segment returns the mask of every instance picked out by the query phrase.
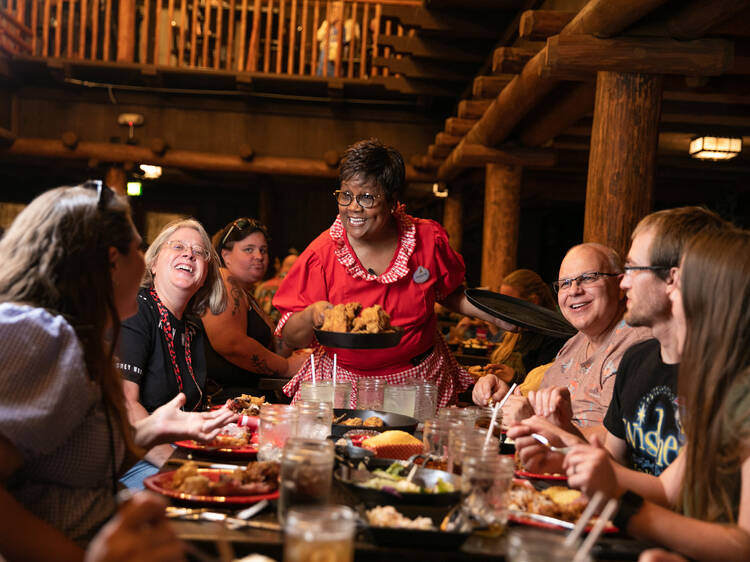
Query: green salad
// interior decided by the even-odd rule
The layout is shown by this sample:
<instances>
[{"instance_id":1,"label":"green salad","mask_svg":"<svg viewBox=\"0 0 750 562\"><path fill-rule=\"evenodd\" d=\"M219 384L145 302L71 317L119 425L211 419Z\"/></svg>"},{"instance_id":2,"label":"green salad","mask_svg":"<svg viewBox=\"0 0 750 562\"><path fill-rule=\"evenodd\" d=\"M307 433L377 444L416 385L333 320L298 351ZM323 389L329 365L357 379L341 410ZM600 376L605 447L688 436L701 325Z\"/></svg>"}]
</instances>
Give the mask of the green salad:
<instances>
[{"instance_id":1,"label":"green salad","mask_svg":"<svg viewBox=\"0 0 750 562\"><path fill-rule=\"evenodd\" d=\"M438 480L435 486L431 487L423 487L413 482L408 481L405 467L399 463L394 463L386 469L377 469L372 472L373 476L361 485L368 488L386 491L395 491L405 493L438 494L455 492L455 488L452 484L441 479Z\"/></svg>"}]
</instances>

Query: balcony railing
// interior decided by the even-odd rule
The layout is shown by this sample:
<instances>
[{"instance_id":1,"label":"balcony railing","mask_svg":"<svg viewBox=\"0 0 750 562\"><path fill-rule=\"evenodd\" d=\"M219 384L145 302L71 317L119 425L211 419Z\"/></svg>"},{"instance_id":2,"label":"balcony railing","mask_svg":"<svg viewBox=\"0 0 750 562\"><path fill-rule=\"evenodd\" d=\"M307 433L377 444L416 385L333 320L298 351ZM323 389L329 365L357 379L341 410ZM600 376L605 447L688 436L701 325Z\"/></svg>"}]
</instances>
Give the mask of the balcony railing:
<instances>
[{"instance_id":1,"label":"balcony railing","mask_svg":"<svg viewBox=\"0 0 750 562\"><path fill-rule=\"evenodd\" d=\"M305 76L325 76L363 78L388 73L387 69L373 68L372 61L377 57L390 56L389 49L378 45L380 34L404 35L405 29L382 16L383 5L420 6L420 0L360 0L356 1L324 0L0 0L0 53L22 53L45 57L103 61L132 62L151 65Z\"/></svg>"}]
</instances>

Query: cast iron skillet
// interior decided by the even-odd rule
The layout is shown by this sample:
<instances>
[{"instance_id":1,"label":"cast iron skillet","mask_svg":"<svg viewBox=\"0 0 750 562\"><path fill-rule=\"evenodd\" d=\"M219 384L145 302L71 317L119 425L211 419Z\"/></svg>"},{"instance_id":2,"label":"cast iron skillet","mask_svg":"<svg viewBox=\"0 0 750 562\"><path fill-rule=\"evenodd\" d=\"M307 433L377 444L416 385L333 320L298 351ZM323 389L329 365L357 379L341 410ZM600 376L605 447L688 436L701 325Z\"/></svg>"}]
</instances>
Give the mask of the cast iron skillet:
<instances>
[{"instance_id":1,"label":"cast iron skillet","mask_svg":"<svg viewBox=\"0 0 750 562\"><path fill-rule=\"evenodd\" d=\"M314 332L319 343L324 346L330 348L359 349L375 349L395 347L399 344L404 332L403 328L394 327L394 331L373 334L367 333L351 333L326 331L315 329Z\"/></svg>"},{"instance_id":2,"label":"cast iron skillet","mask_svg":"<svg viewBox=\"0 0 750 562\"><path fill-rule=\"evenodd\" d=\"M469 301L480 309L497 318L538 333L552 337L569 338L576 334L577 330L564 319L559 313L523 300L481 289L465 289L465 295Z\"/></svg>"},{"instance_id":3,"label":"cast iron skillet","mask_svg":"<svg viewBox=\"0 0 750 562\"><path fill-rule=\"evenodd\" d=\"M453 484L455 491L446 493L432 494L397 492L392 493L362 486L361 484L373 477L372 472L352 469L344 465L340 465L334 472L334 477L355 494L366 506L391 505L448 506L456 505L461 500L461 481L459 476L447 472L430 469L418 468L415 473L413 480L416 484L426 487L434 487L439 479Z\"/></svg>"},{"instance_id":4,"label":"cast iron skillet","mask_svg":"<svg viewBox=\"0 0 750 562\"><path fill-rule=\"evenodd\" d=\"M354 417L360 418L363 422L368 418L374 416L381 418L384 422L384 426L380 427L350 426L339 424L332 425L332 436L339 437L351 430L363 429L379 431L400 430L414 435L418 421L415 418L395 413L369 410L334 409L334 418L339 417L343 414L347 414L345 420Z\"/></svg>"}]
</instances>

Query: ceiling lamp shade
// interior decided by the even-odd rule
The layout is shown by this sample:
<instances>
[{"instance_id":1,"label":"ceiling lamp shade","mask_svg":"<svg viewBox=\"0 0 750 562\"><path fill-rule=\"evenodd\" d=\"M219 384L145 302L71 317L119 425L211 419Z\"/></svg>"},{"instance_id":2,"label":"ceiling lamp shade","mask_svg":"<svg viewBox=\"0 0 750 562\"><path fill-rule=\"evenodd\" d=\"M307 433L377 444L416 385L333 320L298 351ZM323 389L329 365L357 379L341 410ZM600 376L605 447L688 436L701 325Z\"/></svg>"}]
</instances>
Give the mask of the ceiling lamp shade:
<instances>
[{"instance_id":1,"label":"ceiling lamp shade","mask_svg":"<svg viewBox=\"0 0 750 562\"><path fill-rule=\"evenodd\" d=\"M735 157L741 152L742 146L742 138L714 137L705 136L692 139L690 143L689 152L693 158L711 160L728 160Z\"/></svg>"}]
</instances>

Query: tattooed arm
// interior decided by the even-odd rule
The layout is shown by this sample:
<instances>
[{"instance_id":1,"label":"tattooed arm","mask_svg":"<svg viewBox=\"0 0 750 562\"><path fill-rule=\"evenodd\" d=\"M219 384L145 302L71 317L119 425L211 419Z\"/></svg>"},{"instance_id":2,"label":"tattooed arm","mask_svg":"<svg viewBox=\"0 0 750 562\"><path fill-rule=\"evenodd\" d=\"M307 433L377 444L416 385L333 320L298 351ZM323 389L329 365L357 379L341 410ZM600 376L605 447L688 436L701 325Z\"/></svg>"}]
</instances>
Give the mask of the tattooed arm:
<instances>
[{"instance_id":1,"label":"tattooed arm","mask_svg":"<svg viewBox=\"0 0 750 562\"><path fill-rule=\"evenodd\" d=\"M239 285L222 269L222 275L229 298L229 302L224 312L215 316L208 309L202 319L207 334L212 347L228 361L248 371L263 374L274 374L284 376L289 369L287 359L266 348L256 340L247 336L247 313L250 305L246 295Z\"/></svg>"}]
</instances>

